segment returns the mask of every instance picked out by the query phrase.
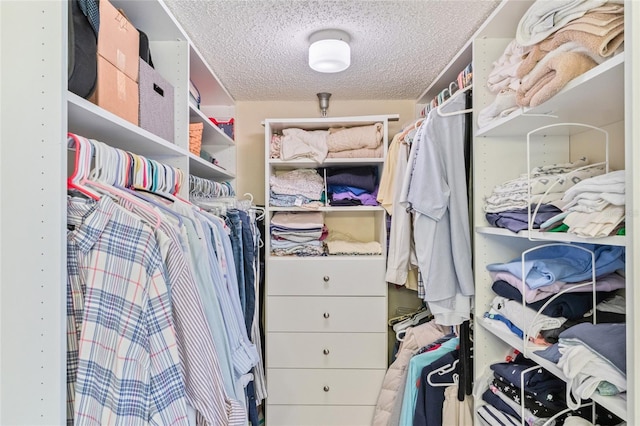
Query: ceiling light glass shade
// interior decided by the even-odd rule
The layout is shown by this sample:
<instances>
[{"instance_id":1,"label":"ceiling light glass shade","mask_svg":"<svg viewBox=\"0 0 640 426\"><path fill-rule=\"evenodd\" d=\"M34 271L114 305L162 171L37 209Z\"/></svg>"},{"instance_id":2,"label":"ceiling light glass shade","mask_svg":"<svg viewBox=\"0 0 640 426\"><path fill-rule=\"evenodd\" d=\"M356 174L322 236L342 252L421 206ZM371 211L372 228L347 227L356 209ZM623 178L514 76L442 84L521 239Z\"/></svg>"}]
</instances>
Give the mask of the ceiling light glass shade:
<instances>
[{"instance_id":1,"label":"ceiling light glass shade","mask_svg":"<svg viewBox=\"0 0 640 426\"><path fill-rule=\"evenodd\" d=\"M348 35L338 30L326 30L313 34L310 39L311 43L309 50L309 65L313 70L324 73L334 73L343 71L350 66L350 47L348 43Z\"/></svg>"}]
</instances>

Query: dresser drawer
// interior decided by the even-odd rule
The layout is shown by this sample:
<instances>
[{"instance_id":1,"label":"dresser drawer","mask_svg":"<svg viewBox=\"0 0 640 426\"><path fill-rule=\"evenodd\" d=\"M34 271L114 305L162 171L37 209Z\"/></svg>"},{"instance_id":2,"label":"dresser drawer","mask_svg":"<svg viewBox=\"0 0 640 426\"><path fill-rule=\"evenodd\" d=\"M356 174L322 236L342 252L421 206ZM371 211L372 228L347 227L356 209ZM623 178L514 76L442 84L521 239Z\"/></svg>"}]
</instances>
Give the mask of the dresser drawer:
<instances>
[{"instance_id":1,"label":"dresser drawer","mask_svg":"<svg viewBox=\"0 0 640 426\"><path fill-rule=\"evenodd\" d=\"M387 316L386 298L382 297L303 297L271 296L266 301L267 332L387 332L386 320Z\"/></svg>"},{"instance_id":2,"label":"dresser drawer","mask_svg":"<svg viewBox=\"0 0 640 426\"><path fill-rule=\"evenodd\" d=\"M267 344L267 351L266 360L268 368L375 368L387 368L387 333L269 333L266 340Z\"/></svg>"},{"instance_id":3,"label":"dresser drawer","mask_svg":"<svg viewBox=\"0 0 640 426\"><path fill-rule=\"evenodd\" d=\"M266 426L370 426L373 418L375 406L301 406L279 405L268 405L266 412Z\"/></svg>"},{"instance_id":4,"label":"dresser drawer","mask_svg":"<svg viewBox=\"0 0 640 426\"><path fill-rule=\"evenodd\" d=\"M267 295L315 295L320 296L343 295L361 295L382 296L386 295L387 286L384 280L385 272L385 259L379 256L374 257L347 257L333 258L329 257L317 258L271 258L268 265Z\"/></svg>"},{"instance_id":5,"label":"dresser drawer","mask_svg":"<svg viewBox=\"0 0 640 426\"><path fill-rule=\"evenodd\" d=\"M375 405L377 400L386 369L351 369L267 369L267 380L268 404L301 405Z\"/></svg>"}]
</instances>

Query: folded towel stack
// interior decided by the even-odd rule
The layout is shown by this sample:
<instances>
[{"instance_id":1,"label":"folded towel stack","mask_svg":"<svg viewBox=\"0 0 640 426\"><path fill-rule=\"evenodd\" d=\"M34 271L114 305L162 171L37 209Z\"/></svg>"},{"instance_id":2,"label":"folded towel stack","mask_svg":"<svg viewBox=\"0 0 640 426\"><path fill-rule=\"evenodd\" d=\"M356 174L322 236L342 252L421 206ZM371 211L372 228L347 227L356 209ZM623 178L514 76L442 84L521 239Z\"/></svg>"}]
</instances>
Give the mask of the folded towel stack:
<instances>
[{"instance_id":1,"label":"folded towel stack","mask_svg":"<svg viewBox=\"0 0 640 426\"><path fill-rule=\"evenodd\" d=\"M624 38L624 5L620 3L607 3L599 0L593 1L542 1L538 0L520 20L516 41L532 48L523 56L523 60L516 73L522 83L517 91L516 101L519 106L537 106L549 99L557 93L570 81L622 50Z\"/></svg>"},{"instance_id":2,"label":"folded towel stack","mask_svg":"<svg viewBox=\"0 0 640 426\"><path fill-rule=\"evenodd\" d=\"M329 130L329 134L327 139L328 153L328 158L381 158L383 155L383 147L382 142L383 136L382 132L383 128L382 123L376 123L372 125L347 128L333 128Z\"/></svg>"}]
</instances>

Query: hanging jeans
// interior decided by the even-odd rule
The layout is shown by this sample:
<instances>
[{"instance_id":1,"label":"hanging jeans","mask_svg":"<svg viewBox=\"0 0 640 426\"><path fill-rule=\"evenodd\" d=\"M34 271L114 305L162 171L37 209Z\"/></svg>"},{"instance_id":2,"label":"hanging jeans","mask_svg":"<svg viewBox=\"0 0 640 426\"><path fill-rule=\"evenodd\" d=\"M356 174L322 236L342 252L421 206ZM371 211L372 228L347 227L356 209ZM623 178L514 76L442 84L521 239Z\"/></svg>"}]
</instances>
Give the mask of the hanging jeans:
<instances>
[{"instance_id":1,"label":"hanging jeans","mask_svg":"<svg viewBox=\"0 0 640 426\"><path fill-rule=\"evenodd\" d=\"M246 267L246 253L253 263L255 256L255 252L251 249L245 252L244 248L247 243L251 247L253 240L248 216L245 212L238 210L228 210L226 223L231 230L230 237L238 283L241 306L244 314L248 335L250 335L251 322L247 322L248 314L253 321L253 312L255 305L255 292L253 279L247 280L245 275ZM259 426L259 420L256 402L254 381L250 381L245 388L245 393L247 404L248 419L252 426ZM244 242L246 241L244 228L248 230L250 239L248 243ZM251 276L253 276L253 269L251 266Z\"/></svg>"},{"instance_id":2,"label":"hanging jeans","mask_svg":"<svg viewBox=\"0 0 640 426\"><path fill-rule=\"evenodd\" d=\"M255 271L254 269L256 258L257 247L252 229L253 227L249 215L243 211L239 211L242 227L242 237L244 265L245 297L245 321L247 332L251 336L251 330L255 308Z\"/></svg>"},{"instance_id":3,"label":"hanging jeans","mask_svg":"<svg viewBox=\"0 0 640 426\"><path fill-rule=\"evenodd\" d=\"M242 223L240 219L240 215L238 210L228 210L226 223L230 230L230 239L232 248L238 284L241 307L246 316L246 301L245 288L244 263L244 258L242 236Z\"/></svg>"}]
</instances>

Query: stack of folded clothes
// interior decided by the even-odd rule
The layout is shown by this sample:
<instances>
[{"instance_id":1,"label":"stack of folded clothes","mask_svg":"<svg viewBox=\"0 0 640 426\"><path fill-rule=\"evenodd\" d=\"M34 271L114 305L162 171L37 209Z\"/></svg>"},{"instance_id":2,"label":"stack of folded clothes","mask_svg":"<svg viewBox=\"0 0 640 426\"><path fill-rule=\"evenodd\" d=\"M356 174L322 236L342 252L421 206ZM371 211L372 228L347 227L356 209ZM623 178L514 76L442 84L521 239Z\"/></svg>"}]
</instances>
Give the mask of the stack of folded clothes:
<instances>
[{"instance_id":1,"label":"stack of folded clothes","mask_svg":"<svg viewBox=\"0 0 640 426\"><path fill-rule=\"evenodd\" d=\"M326 238L328 232L324 224L323 212L276 212L272 217L270 225L271 245L271 251L272 255L281 256L296 255L294 256L315 256L324 255L324 250L322 241Z\"/></svg>"},{"instance_id":2,"label":"stack of folded clothes","mask_svg":"<svg viewBox=\"0 0 640 426\"><path fill-rule=\"evenodd\" d=\"M332 128L328 130L308 130L297 128L288 128L283 130L281 135L273 135L270 142L270 157L284 160L305 159L310 159L319 163L324 162L326 158L382 158L384 153L383 136L383 123L376 123L371 125L342 128Z\"/></svg>"},{"instance_id":3,"label":"stack of folded clothes","mask_svg":"<svg viewBox=\"0 0 640 426\"><path fill-rule=\"evenodd\" d=\"M624 2L616 0L583 0L551 1L537 0L520 19L515 37L506 47L502 55L494 62L487 81L487 88L496 95L495 100L478 112L478 127L482 128L498 118L505 117L521 107L536 107L559 92L568 82L622 51L624 42Z\"/></svg>"},{"instance_id":4,"label":"stack of folded clothes","mask_svg":"<svg viewBox=\"0 0 640 426\"><path fill-rule=\"evenodd\" d=\"M486 198L484 208L487 220L493 226L506 228L516 232L528 228L528 212L530 208L533 216L535 209L535 204L542 202L531 228L536 229L541 227L542 223L562 212L561 208L565 204L561 201L567 191L575 185L592 177L603 174L605 169L601 163L590 165L585 157L574 162L541 166L533 168L528 176L524 175L496 186L490 196Z\"/></svg>"},{"instance_id":5,"label":"stack of folded clothes","mask_svg":"<svg viewBox=\"0 0 640 426\"><path fill-rule=\"evenodd\" d=\"M530 47L517 71L517 75L521 80L521 84L517 91L517 104L521 106L537 106L549 99L561 90L568 82L599 64L623 49L624 35L624 2L618 1L589 0L564 2L536 1L520 20L517 30L516 40L521 46Z\"/></svg>"},{"instance_id":6,"label":"stack of folded clothes","mask_svg":"<svg viewBox=\"0 0 640 426\"><path fill-rule=\"evenodd\" d=\"M357 206L361 205L370 206L378 206L377 198L378 182L377 168L373 166L365 166L363 167L333 168L325 168L329 203L332 206Z\"/></svg>"},{"instance_id":7,"label":"stack of folded clothes","mask_svg":"<svg viewBox=\"0 0 640 426\"><path fill-rule=\"evenodd\" d=\"M270 197L269 204L272 206L284 207L301 206L320 206L324 190L324 183L322 178L315 169L298 169L280 173L270 176Z\"/></svg>"},{"instance_id":8,"label":"stack of folded clothes","mask_svg":"<svg viewBox=\"0 0 640 426\"><path fill-rule=\"evenodd\" d=\"M328 158L382 158L384 148L382 143L383 135L383 127L382 123L376 123L372 125L352 127L348 128L331 128L327 138Z\"/></svg>"},{"instance_id":9,"label":"stack of folded clothes","mask_svg":"<svg viewBox=\"0 0 640 426\"><path fill-rule=\"evenodd\" d=\"M584 237L595 238L624 233L625 209L625 171L621 170L600 175L581 181L566 191L562 199L563 205L561 214L552 217L539 226L544 230L561 230Z\"/></svg>"},{"instance_id":10,"label":"stack of folded clothes","mask_svg":"<svg viewBox=\"0 0 640 426\"><path fill-rule=\"evenodd\" d=\"M478 127L482 128L494 120L502 117L506 117L518 108L516 101L516 92L520 86L520 79L517 75L518 68L522 62L523 56L530 50L518 44L516 40L512 40L507 46L501 56L494 62L487 81L487 88L496 96L494 101L479 112L478 117Z\"/></svg>"},{"instance_id":11,"label":"stack of folded clothes","mask_svg":"<svg viewBox=\"0 0 640 426\"><path fill-rule=\"evenodd\" d=\"M478 411L479 417L489 425L519 425L523 423L528 425L557 424L551 419L549 424L546 421L560 413L566 406L564 402L565 396L565 383L542 368L532 369L536 364L525 358L522 354L518 354L511 362L496 363L491 365L492 376L489 381L488 389L483 393L482 398L486 405L481 406ZM524 400L521 399L524 394Z\"/></svg>"}]
</instances>

